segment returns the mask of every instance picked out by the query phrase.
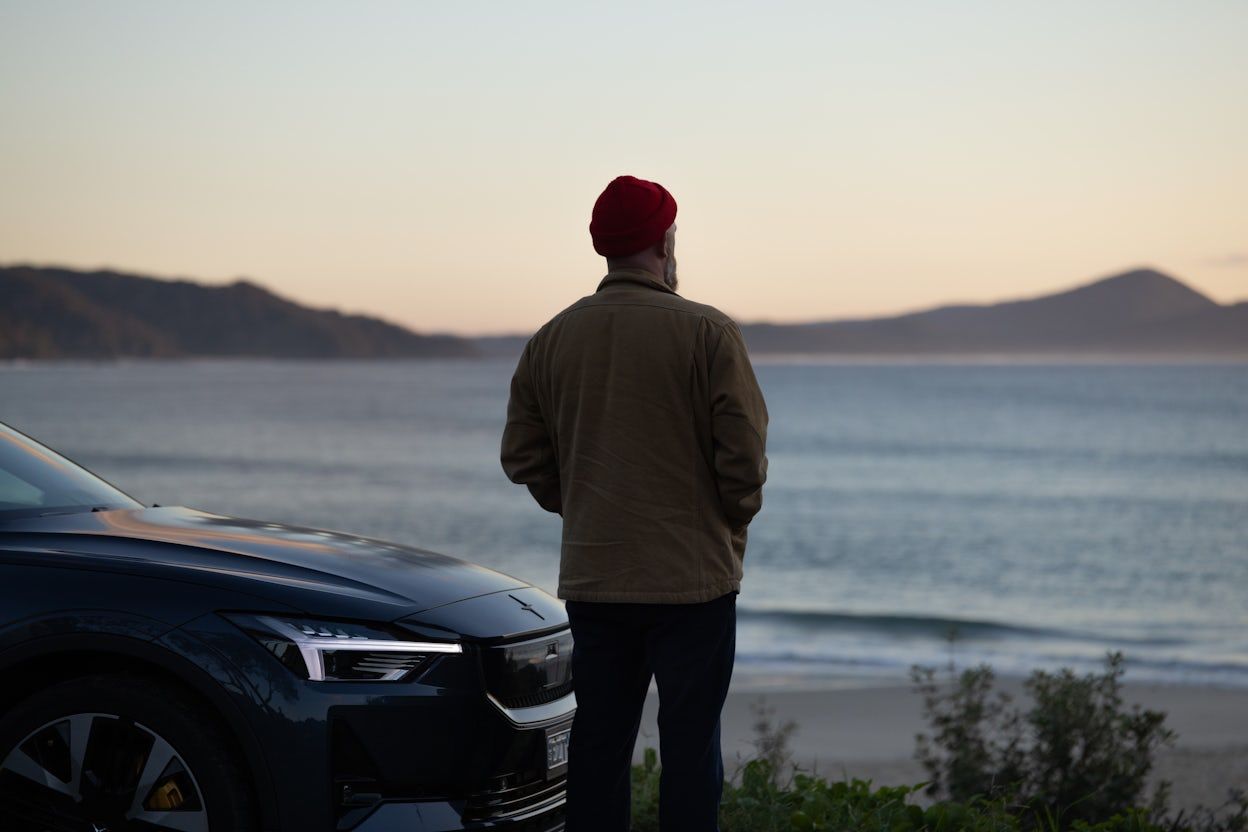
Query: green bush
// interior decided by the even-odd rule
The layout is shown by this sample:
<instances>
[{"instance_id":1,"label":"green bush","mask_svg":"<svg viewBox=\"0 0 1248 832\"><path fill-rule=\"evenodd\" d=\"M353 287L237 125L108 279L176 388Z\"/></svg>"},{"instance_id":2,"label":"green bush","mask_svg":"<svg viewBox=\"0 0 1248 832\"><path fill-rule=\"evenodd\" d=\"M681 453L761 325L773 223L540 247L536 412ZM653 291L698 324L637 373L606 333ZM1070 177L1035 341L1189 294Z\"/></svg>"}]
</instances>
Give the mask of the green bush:
<instances>
[{"instance_id":1,"label":"green bush","mask_svg":"<svg viewBox=\"0 0 1248 832\"><path fill-rule=\"evenodd\" d=\"M909 796L924 785L873 788L871 782L858 779L832 781L798 772L786 786L778 782L778 773L769 760L760 757L746 762L740 771L740 785L726 782L720 813L721 832L866 832L873 829L882 832L1017 832L1020 827L1003 802L937 803L925 809L907 802ZM633 767L633 832L658 832L658 768L654 748L645 748L643 765Z\"/></svg>"},{"instance_id":2,"label":"green bush","mask_svg":"<svg viewBox=\"0 0 1248 832\"><path fill-rule=\"evenodd\" d=\"M911 670L925 694L926 713L936 734L920 742L920 757L936 779L912 785L873 787L871 780L847 779L833 782L792 767L787 744L796 726L791 720L776 725L771 709L755 703L755 756L739 765L724 787L720 813L721 832L1073 832L1248 832L1248 795L1235 789L1224 806L1163 818L1166 790L1147 807L1135 806L1156 745L1173 740L1173 733L1163 728L1161 713L1123 710L1118 685L1122 655L1110 654L1106 675L1077 678L1066 669L1054 675L1038 671L1028 680L1035 704L1025 715L1010 707L1008 694L992 695L992 672L986 665L964 672L950 692L943 693L933 684L932 673L916 667ZM633 832L658 832L660 770L655 749L644 748L642 764L631 767ZM909 801L925 789L928 796L951 786L959 792L924 808Z\"/></svg>"},{"instance_id":3,"label":"green bush","mask_svg":"<svg viewBox=\"0 0 1248 832\"><path fill-rule=\"evenodd\" d=\"M741 763L725 785L720 813L721 832L859 832L864 829L885 832L1019 832L1019 824L1002 801L973 800L965 803L941 802L924 809L907 801L926 784L873 788L871 781L854 778L833 782L792 767L788 742L797 725L790 720L776 724L773 710L760 701L752 703L755 756ZM642 765L632 766L632 831L657 832L660 770L654 748L644 748Z\"/></svg>"},{"instance_id":4,"label":"green bush","mask_svg":"<svg viewBox=\"0 0 1248 832\"><path fill-rule=\"evenodd\" d=\"M916 735L916 755L931 776L929 792L958 800L981 794L1006 798L1060 824L1101 821L1140 803L1157 747L1173 743L1176 734L1164 726L1165 712L1123 707L1120 679L1124 671L1122 652L1109 652L1104 673L1077 676L1067 667L1055 673L1035 670L1024 683L1033 701L1026 713L1010 705L1011 697L1002 691L992 696L994 674L987 664L965 669L945 690L934 680L935 670L913 665L910 676L924 699L924 713L934 733ZM1148 803L1147 817L1162 818L1167 810L1169 783L1161 781Z\"/></svg>"},{"instance_id":5,"label":"green bush","mask_svg":"<svg viewBox=\"0 0 1248 832\"><path fill-rule=\"evenodd\" d=\"M743 766L740 786L726 782L720 816L721 832L972 832L1019 832L1026 829L1060 832L1242 832L1248 828L1248 798L1239 792L1229 803L1239 808L1233 816L1219 816L1214 810L1203 810L1189 822L1180 817L1156 822L1147 808L1128 808L1096 823L1078 819L1067 825L1050 815L1011 803L1008 799L976 796L966 802L942 801L923 808L907 801L928 784L873 788L870 780L831 781L798 772L788 787L779 784L769 761L754 758ZM656 750L646 747L642 764L633 767L633 832L658 832L658 770Z\"/></svg>"}]
</instances>

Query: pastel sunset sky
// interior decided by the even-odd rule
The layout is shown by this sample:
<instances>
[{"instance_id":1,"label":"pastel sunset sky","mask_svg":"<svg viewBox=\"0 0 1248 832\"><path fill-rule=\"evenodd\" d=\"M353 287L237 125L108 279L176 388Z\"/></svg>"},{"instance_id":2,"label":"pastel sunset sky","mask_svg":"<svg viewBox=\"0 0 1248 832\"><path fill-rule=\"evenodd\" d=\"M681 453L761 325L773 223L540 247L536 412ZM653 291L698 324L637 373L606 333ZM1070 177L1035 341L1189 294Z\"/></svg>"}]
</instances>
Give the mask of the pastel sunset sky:
<instances>
[{"instance_id":1,"label":"pastel sunset sky","mask_svg":"<svg viewBox=\"0 0 1248 832\"><path fill-rule=\"evenodd\" d=\"M474 333L529 330L595 286L605 267L591 248L587 227L593 199L611 178L623 172L664 183L677 198L681 292L745 320L792 321L889 313L952 301L980 302L1045 293L1141 264L1161 268L1223 302L1248 298L1248 3L1241 0L1026 2L420 2L0 1L0 261L99 267L224 283L244 275L300 302L374 314L420 329Z\"/></svg>"}]
</instances>

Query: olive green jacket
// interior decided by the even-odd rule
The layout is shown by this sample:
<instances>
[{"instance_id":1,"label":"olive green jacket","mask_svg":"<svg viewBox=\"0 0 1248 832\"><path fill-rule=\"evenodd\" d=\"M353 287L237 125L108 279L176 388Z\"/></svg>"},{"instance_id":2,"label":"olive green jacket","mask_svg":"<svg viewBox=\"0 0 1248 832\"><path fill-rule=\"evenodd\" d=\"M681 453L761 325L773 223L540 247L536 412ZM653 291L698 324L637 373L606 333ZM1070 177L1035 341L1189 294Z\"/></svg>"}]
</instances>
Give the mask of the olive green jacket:
<instances>
[{"instance_id":1,"label":"olive green jacket","mask_svg":"<svg viewBox=\"0 0 1248 832\"><path fill-rule=\"evenodd\" d=\"M644 269L610 270L596 290L556 315L529 339L513 375L501 451L502 468L513 482L526 485L540 506L564 518L557 596L567 600L667 603L703 602L740 589L748 525L760 508L767 467L765 442L768 414L738 324L716 309L684 299Z\"/></svg>"}]
</instances>

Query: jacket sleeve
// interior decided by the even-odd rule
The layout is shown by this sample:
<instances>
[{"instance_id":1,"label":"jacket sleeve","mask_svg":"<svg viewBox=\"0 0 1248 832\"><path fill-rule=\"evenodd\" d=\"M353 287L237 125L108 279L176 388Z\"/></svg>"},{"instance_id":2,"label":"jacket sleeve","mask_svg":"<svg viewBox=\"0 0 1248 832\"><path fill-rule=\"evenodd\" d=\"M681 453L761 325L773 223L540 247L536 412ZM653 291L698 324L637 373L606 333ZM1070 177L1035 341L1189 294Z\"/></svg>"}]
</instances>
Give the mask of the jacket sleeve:
<instances>
[{"instance_id":1,"label":"jacket sleeve","mask_svg":"<svg viewBox=\"0 0 1248 832\"><path fill-rule=\"evenodd\" d=\"M733 530L744 529L760 509L768 462L765 453L765 445L768 417L766 406L750 362L742 333L734 322L720 327L719 339L709 360L709 392L711 408L711 428L716 481L721 507Z\"/></svg>"},{"instance_id":2,"label":"jacket sleeve","mask_svg":"<svg viewBox=\"0 0 1248 832\"><path fill-rule=\"evenodd\" d=\"M538 404L531 373L530 341L523 351L511 381L506 424L502 436L500 457L504 472L512 482L526 485L532 496L543 509L560 515L562 509L558 463L551 438Z\"/></svg>"}]
</instances>

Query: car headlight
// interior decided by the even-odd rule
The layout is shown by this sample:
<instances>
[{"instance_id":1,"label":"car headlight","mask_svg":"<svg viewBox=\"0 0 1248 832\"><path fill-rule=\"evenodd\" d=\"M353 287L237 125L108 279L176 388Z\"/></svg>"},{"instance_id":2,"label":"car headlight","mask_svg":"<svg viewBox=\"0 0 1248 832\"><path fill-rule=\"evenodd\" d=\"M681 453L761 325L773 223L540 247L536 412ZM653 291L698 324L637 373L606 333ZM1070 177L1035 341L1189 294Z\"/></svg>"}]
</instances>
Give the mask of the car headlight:
<instances>
[{"instance_id":1,"label":"car headlight","mask_svg":"<svg viewBox=\"0 0 1248 832\"><path fill-rule=\"evenodd\" d=\"M439 655L462 652L462 645L452 642L411 641L399 638L379 627L356 623L335 622L270 615L230 615L225 616L254 638L280 661L299 676L314 681L401 681Z\"/></svg>"}]
</instances>

